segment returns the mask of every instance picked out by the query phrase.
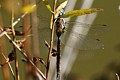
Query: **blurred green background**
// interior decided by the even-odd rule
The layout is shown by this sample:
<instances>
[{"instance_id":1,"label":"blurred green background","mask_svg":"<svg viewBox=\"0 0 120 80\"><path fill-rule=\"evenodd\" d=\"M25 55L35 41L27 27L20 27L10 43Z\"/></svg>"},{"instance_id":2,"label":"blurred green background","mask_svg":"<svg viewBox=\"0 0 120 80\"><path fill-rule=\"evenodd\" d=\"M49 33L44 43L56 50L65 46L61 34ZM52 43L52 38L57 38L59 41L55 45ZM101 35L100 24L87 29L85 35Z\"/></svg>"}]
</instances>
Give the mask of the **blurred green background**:
<instances>
[{"instance_id":1,"label":"blurred green background","mask_svg":"<svg viewBox=\"0 0 120 80\"><path fill-rule=\"evenodd\" d=\"M95 24L97 23L101 24L105 24L109 26L111 30L106 34L102 37L100 37L100 40L105 44L105 48L104 50L100 50L84 51L79 51L79 54L71 70L69 75L67 76L66 80L117 80L116 75L117 72L119 76L120 74L120 35L119 37L120 33L120 10L118 9L120 4L120 1L118 0L94 0L93 6L91 7L96 8L100 8L104 9L104 11L99 13L98 14L96 19L94 23ZM0 9L0 18L2 18L4 26L6 26L10 25L10 14L4 9ZM42 3L40 3L40 5L38 7L38 15L47 16L49 17L50 15L50 13ZM19 71L20 69L20 76L21 80L24 80L24 76L26 76L22 74L24 74L24 63L20 63L19 66L20 66ZM77 5L81 5L82 1L83 0L76 0L78 1L75 8L77 9ZM0 80L3 80L2 75L3 77L2 71L0 68ZM47 56L43 54L41 54L41 55L45 60ZM42 46L41 51L42 49L41 53L43 53L45 51L46 54L48 52L44 50L42 50L43 48ZM6 51L9 53L10 48ZM0 0L1 4L3 0ZM50 0L48 1L52 3ZM21 25L21 23L17 25ZM12 78L11 76L11 80L13 80ZM20 57L19 60L20 62ZM69 4L68 6L70 6Z\"/></svg>"},{"instance_id":2,"label":"blurred green background","mask_svg":"<svg viewBox=\"0 0 120 80\"><path fill-rule=\"evenodd\" d=\"M91 7L99 8L103 8L104 10L103 12L99 13L94 23L103 23L110 26L111 30L106 34L105 35L105 36L101 38L101 41L105 44L105 48L106 49L102 50L86 51L80 52L78 57L74 64L70 74L69 75L68 80L117 80L116 77L115 72L118 72L119 76L120 74L120 56L120 36L119 38L120 30L120 22L119 24L120 18L120 11L118 9L120 2L120 1L116 0L94 0L93 6ZM77 79L73 79L76 77L77 77ZM74 77L71 76L75 75L74 76Z\"/></svg>"}]
</instances>

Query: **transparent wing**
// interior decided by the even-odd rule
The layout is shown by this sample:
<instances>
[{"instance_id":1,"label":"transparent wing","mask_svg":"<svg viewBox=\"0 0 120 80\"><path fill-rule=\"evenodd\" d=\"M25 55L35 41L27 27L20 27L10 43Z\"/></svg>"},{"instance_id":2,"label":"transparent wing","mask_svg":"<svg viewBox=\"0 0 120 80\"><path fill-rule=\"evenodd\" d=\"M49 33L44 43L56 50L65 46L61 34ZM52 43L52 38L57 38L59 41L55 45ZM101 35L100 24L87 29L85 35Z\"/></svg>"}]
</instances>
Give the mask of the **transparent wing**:
<instances>
[{"instance_id":1,"label":"transparent wing","mask_svg":"<svg viewBox=\"0 0 120 80\"><path fill-rule=\"evenodd\" d=\"M63 38L64 35L61 38L63 39L61 39L63 44L69 46L69 47L75 48L75 49L79 49L79 50L94 50L94 49L104 49L104 44L98 39L97 38L95 39L95 38L92 38L88 36L86 36L81 34L78 34L78 33L73 32L71 33L71 36L67 36ZM76 42L76 44L73 43ZM70 39L68 40L68 39ZM69 41L67 42L67 41ZM69 42L69 43L68 42Z\"/></svg>"},{"instance_id":2,"label":"transparent wing","mask_svg":"<svg viewBox=\"0 0 120 80\"><path fill-rule=\"evenodd\" d=\"M104 44L97 38L100 37L102 35L103 35L109 31L110 30L109 26L105 25L97 24L93 25L79 22L75 22L74 21L70 22L66 22L65 25L67 28L65 30L65 35L63 34L61 39L62 41L65 45L73 47L73 45L75 49L76 48L82 50L87 50L98 49L102 49L104 48ZM72 31L72 26L78 27L79 30L79 27L86 28L83 30L90 29L87 36L83 35L85 34L78 31ZM77 40L76 44L74 46L74 41L75 41ZM67 43L68 39L69 39L69 43ZM71 36L68 35L71 34ZM68 38L70 37L70 39Z\"/></svg>"},{"instance_id":3,"label":"transparent wing","mask_svg":"<svg viewBox=\"0 0 120 80\"><path fill-rule=\"evenodd\" d=\"M94 24L90 24L79 22L69 21L65 23L65 25L66 29L64 29L68 32L72 32L71 31L73 27L72 26L85 28L89 28L90 29L88 35L94 37L104 35L109 31L110 31L110 27L108 25L102 24L96 24L92 25Z\"/></svg>"},{"instance_id":4,"label":"transparent wing","mask_svg":"<svg viewBox=\"0 0 120 80\"><path fill-rule=\"evenodd\" d=\"M48 43L50 42L51 30L48 28L40 28L39 31L39 39L41 44L44 45L44 43L45 39ZM56 46L57 42L57 37L55 33L54 38L54 46Z\"/></svg>"},{"instance_id":5,"label":"transparent wing","mask_svg":"<svg viewBox=\"0 0 120 80\"><path fill-rule=\"evenodd\" d=\"M40 29L43 28L49 28L50 20L50 18L42 16L38 16L38 18L39 24L38 24Z\"/></svg>"},{"instance_id":6,"label":"transparent wing","mask_svg":"<svg viewBox=\"0 0 120 80\"><path fill-rule=\"evenodd\" d=\"M39 35L40 43L42 43L43 45L44 41L45 40L49 41L50 39L50 33L49 24L50 18L43 16L38 16L38 20L39 22L38 27L39 25L38 29L39 31Z\"/></svg>"},{"instance_id":7,"label":"transparent wing","mask_svg":"<svg viewBox=\"0 0 120 80\"><path fill-rule=\"evenodd\" d=\"M50 29L48 28L39 28L39 33L40 43L44 43L44 39L45 40L49 41L50 39Z\"/></svg>"}]
</instances>

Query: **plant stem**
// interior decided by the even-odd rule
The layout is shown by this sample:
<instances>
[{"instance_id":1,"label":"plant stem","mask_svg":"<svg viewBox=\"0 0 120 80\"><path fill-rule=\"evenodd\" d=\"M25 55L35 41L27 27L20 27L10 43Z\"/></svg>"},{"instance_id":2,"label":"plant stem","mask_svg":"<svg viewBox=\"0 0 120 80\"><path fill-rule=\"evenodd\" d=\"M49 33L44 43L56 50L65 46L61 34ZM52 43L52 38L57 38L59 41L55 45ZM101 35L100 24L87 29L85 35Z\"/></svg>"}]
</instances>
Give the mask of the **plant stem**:
<instances>
[{"instance_id":1,"label":"plant stem","mask_svg":"<svg viewBox=\"0 0 120 80\"><path fill-rule=\"evenodd\" d=\"M2 38L0 37L0 47L1 47L1 54L6 54L7 52L6 48L8 47L6 46L6 40L5 37L2 37ZM3 78L4 80L9 80L10 77L9 66L5 65L5 67L3 67L2 72L3 73ZM0 18L0 28L2 28L3 27L3 22L2 22L3 20L2 20L2 15L1 14L2 12L0 12L0 16L1 16L1 18ZM5 58L1 56L0 58L1 58L2 61L1 62L4 63L6 61ZM1 36L2 33L0 33ZM1 8L2 9L2 8ZM1 32L1 31L0 31Z\"/></svg>"},{"instance_id":2,"label":"plant stem","mask_svg":"<svg viewBox=\"0 0 120 80\"><path fill-rule=\"evenodd\" d=\"M54 13L56 10L56 8L57 0L54 0L53 9Z\"/></svg>"},{"instance_id":3,"label":"plant stem","mask_svg":"<svg viewBox=\"0 0 120 80\"><path fill-rule=\"evenodd\" d=\"M53 46L54 33L55 19L55 14L54 15L56 7L57 0L54 0L53 8L53 12L54 12L52 15L51 20L51 24L53 25L50 25L51 30L50 43L50 47L48 55L47 62L46 75L46 80L48 80L49 69L50 65L50 60L51 54L53 47Z\"/></svg>"},{"instance_id":4,"label":"plant stem","mask_svg":"<svg viewBox=\"0 0 120 80\"><path fill-rule=\"evenodd\" d=\"M44 80L46 79L46 78L43 73L39 70L39 67L38 69L34 63L33 63L31 59L29 59L24 50L20 49L19 47L11 38L7 33L8 32L3 31L6 33L4 33L5 35L8 39L18 50L19 51L20 51L23 56L30 62L33 67L35 67L38 72Z\"/></svg>"},{"instance_id":5,"label":"plant stem","mask_svg":"<svg viewBox=\"0 0 120 80\"><path fill-rule=\"evenodd\" d=\"M29 13L27 12L23 14L14 21L16 22L13 22L13 26L16 26L14 25L18 24L19 20L20 22L21 20L22 19ZM38 0L35 5L32 6L32 8L36 7L36 5L38 5L41 1L42 0Z\"/></svg>"},{"instance_id":6,"label":"plant stem","mask_svg":"<svg viewBox=\"0 0 120 80\"><path fill-rule=\"evenodd\" d=\"M54 34L54 23L53 23L51 31L50 44L49 52L48 55L47 62L46 75L46 80L48 80L49 69L50 65L50 59L53 46L53 42ZM54 15L55 14L51 15L54 16Z\"/></svg>"},{"instance_id":7,"label":"plant stem","mask_svg":"<svg viewBox=\"0 0 120 80\"><path fill-rule=\"evenodd\" d=\"M14 72L9 62L8 61L8 65L12 74L14 80L16 80L15 77ZM3 52L1 52L2 56L3 56L6 61L7 61L7 59L3 53ZM1 45L0 47L1 51L2 51L2 49Z\"/></svg>"},{"instance_id":8,"label":"plant stem","mask_svg":"<svg viewBox=\"0 0 120 80\"><path fill-rule=\"evenodd\" d=\"M18 63L17 59L16 50L15 46L13 44L13 50L15 58L15 66L16 76L16 80L20 80L18 68ZM12 33L13 39L13 41L17 40L15 38L15 30L13 25L14 19L14 9L12 7L12 14L11 23L12 31L13 35Z\"/></svg>"}]
</instances>

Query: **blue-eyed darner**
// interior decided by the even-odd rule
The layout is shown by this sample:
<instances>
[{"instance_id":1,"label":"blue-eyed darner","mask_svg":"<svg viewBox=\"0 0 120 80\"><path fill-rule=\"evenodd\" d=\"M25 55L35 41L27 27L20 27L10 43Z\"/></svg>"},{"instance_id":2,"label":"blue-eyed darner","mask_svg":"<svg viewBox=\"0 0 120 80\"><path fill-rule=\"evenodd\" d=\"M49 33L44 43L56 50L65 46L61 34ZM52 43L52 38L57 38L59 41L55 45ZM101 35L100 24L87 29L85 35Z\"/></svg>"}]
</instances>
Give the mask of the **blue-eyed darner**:
<instances>
[{"instance_id":1,"label":"blue-eyed darner","mask_svg":"<svg viewBox=\"0 0 120 80\"><path fill-rule=\"evenodd\" d=\"M105 33L109 31L110 27L109 29L109 26L102 24L96 24L94 25L85 23L70 21L66 21L64 27L65 25L64 32L61 37L61 40L64 45L66 45L67 40L69 38L69 34L71 33L73 37L71 37L71 43L67 44L67 46L71 47L72 46L72 42L73 42L75 38L80 40L80 44L79 41L75 48L82 50L86 50L97 49L103 49L104 47L104 45L99 39L100 36L105 35ZM47 23L49 20L47 21L46 19L46 23L42 23L43 22L45 21L41 21L40 20L41 24L39 24L40 28L39 29L39 33L41 41L44 42L44 40L49 40L50 33L50 29L48 28L49 24L49 22L47 25ZM84 28L86 30L90 28L90 29L87 36L85 35L83 34L85 33L79 33L76 31L72 31L72 29L74 25L78 27L79 28ZM44 28L41 28L42 25ZM41 17L40 19L42 20ZM43 20L45 20L44 18ZM82 42L82 46L81 44ZM55 38L56 40L56 37Z\"/></svg>"},{"instance_id":2,"label":"blue-eyed darner","mask_svg":"<svg viewBox=\"0 0 120 80\"><path fill-rule=\"evenodd\" d=\"M109 31L110 27L109 29L109 26L102 24L95 24L95 25L84 23L72 21L66 21L65 23L65 20L61 18L59 19L61 20L57 20L56 23L61 23L62 31L62 33L61 40L63 44L69 46L69 47L73 46L73 41L77 40L78 39L76 46L77 47L73 47L81 50L84 50L99 49L104 49L104 45L99 39L100 36L105 34L105 33ZM49 25L49 20L45 19L45 17L41 17L41 16L39 17L41 24L38 26L40 26L39 31L41 37L40 38L42 41L47 40L49 40L50 30L48 27ZM69 37L70 37L70 43L68 44L66 44ZM86 34L84 34L84 31L88 31L89 29L89 31L87 35L86 37ZM78 30L72 30L73 28L74 25L77 29ZM60 15L63 15L64 14L63 11L62 11ZM81 27L83 30L83 32L80 32ZM71 37L69 36L71 33ZM43 28L40 27L45 27ZM43 35L45 36L42 36Z\"/></svg>"}]
</instances>

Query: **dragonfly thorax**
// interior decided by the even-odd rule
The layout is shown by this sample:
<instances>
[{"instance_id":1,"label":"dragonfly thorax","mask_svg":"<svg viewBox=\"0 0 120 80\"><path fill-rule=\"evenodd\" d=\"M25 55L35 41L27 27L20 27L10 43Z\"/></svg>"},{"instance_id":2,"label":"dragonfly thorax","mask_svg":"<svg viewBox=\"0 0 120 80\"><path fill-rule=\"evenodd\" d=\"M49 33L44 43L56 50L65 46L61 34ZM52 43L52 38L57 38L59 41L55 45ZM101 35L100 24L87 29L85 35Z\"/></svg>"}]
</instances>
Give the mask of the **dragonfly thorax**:
<instances>
[{"instance_id":1,"label":"dragonfly thorax","mask_svg":"<svg viewBox=\"0 0 120 80\"><path fill-rule=\"evenodd\" d=\"M59 38L63 32L64 34L65 26L65 20L62 18L58 18L56 21L56 33Z\"/></svg>"}]
</instances>

